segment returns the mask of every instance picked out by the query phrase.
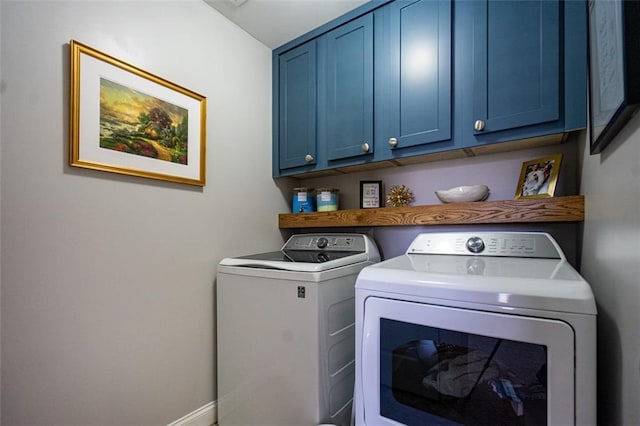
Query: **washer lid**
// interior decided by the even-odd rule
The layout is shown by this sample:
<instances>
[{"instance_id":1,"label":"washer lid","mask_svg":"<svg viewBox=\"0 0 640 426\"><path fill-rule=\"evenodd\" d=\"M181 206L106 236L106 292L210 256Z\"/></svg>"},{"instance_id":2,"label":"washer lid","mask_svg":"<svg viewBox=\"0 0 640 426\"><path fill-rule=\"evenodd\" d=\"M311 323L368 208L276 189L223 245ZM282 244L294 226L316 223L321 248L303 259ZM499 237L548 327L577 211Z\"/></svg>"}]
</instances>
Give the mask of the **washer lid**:
<instances>
[{"instance_id":1,"label":"washer lid","mask_svg":"<svg viewBox=\"0 0 640 426\"><path fill-rule=\"evenodd\" d=\"M596 308L592 292L588 284L565 259L555 259L445 255L418 255L407 254L364 268L359 274L356 284L357 290L370 290L387 293L389 297L409 300L413 297L422 297L441 301L444 306L462 302L491 305L588 314L596 314Z\"/></svg>"},{"instance_id":2,"label":"washer lid","mask_svg":"<svg viewBox=\"0 0 640 426\"><path fill-rule=\"evenodd\" d=\"M369 260L368 256L364 253L336 252L321 251L296 253L277 251L223 259L219 265L231 266L261 268L303 272L318 272L363 262Z\"/></svg>"},{"instance_id":3,"label":"washer lid","mask_svg":"<svg viewBox=\"0 0 640 426\"><path fill-rule=\"evenodd\" d=\"M380 258L377 246L364 234L298 234L289 238L280 251L262 253L223 259L219 265L275 269L303 272L318 272L363 262L378 262Z\"/></svg>"}]
</instances>

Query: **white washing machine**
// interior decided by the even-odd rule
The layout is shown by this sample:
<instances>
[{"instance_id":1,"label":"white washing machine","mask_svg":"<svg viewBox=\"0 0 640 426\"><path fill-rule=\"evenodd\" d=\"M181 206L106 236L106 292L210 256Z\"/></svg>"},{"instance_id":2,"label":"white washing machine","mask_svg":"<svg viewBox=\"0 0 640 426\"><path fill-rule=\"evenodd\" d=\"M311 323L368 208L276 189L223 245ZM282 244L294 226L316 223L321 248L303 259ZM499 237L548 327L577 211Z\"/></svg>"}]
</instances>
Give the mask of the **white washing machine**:
<instances>
[{"instance_id":1,"label":"white washing machine","mask_svg":"<svg viewBox=\"0 0 640 426\"><path fill-rule=\"evenodd\" d=\"M292 236L280 251L223 259L218 266L216 298L217 308L217 367L218 425L277 425L314 426L324 422L345 426L350 425L355 377L355 283L357 275L363 268L381 260L377 247L365 234L303 234Z\"/></svg>"},{"instance_id":2,"label":"white washing machine","mask_svg":"<svg viewBox=\"0 0 640 426\"><path fill-rule=\"evenodd\" d=\"M596 307L590 287L567 261L561 249L549 234L542 233L436 233L419 235L403 255L362 269L356 284L356 369L355 418L358 425L590 425L596 425Z\"/></svg>"}]
</instances>

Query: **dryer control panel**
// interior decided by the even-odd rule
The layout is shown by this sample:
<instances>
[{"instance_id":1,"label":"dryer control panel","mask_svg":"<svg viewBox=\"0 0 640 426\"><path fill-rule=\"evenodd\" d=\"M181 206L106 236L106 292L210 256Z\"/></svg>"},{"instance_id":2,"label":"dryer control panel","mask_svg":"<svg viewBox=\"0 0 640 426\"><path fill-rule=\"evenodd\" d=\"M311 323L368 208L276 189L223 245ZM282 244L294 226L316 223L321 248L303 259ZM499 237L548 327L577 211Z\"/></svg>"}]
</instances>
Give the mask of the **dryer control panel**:
<instances>
[{"instance_id":1,"label":"dryer control panel","mask_svg":"<svg viewBox=\"0 0 640 426\"><path fill-rule=\"evenodd\" d=\"M406 254L433 254L520 257L566 259L558 244L549 234L540 232L496 232L488 233L484 232L476 233L463 232L465 233L427 233L418 235L407 250Z\"/></svg>"}]
</instances>

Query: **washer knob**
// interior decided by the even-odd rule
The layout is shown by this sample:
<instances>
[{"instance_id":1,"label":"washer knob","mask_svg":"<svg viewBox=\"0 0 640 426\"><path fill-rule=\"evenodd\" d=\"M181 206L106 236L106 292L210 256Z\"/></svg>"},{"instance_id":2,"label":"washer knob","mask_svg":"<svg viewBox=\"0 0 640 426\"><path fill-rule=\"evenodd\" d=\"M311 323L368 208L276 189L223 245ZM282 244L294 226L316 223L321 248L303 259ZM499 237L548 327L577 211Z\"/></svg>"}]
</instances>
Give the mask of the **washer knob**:
<instances>
[{"instance_id":1,"label":"washer knob","mask_svg":"<svg viewBox=\"0 0 640 426\"><path fill-rule=\"evenodd\" d=\"M485 249L485 245L483 241L480 237L472 237L467 240L466 244L466 248L472 253L476 254L481 252Z\"/></svg>"},{"instance_id":2,"label":"washer knob","mask_svg":"<svg viewBox=\"0 0 640 426\"><path fill-rule=\"evenodd\" d=\"M321 248L326 248L328 244L328 239L324 237L320 237L317 241L317 247L323 249Z\"/></svg>"}]
</instances>

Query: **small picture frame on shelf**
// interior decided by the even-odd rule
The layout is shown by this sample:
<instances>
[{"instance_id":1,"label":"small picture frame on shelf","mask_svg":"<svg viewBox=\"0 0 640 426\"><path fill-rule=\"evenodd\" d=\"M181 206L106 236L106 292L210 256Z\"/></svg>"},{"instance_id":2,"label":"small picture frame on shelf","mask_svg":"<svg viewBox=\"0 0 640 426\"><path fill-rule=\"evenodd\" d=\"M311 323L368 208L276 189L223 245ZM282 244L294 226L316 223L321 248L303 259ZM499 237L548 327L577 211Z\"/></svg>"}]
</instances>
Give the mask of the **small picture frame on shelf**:
<instances>
[{"instance_id":1,"label":"small picture frame on shelf","mask_svg":"<svg viewBox=\"0 0 640 426\"><path fill-rule=\"evenodd\" d=\"M382 181L360 181L360 209L378 208L383 207L382 188Z\"/></svg>"},{"instance_id":2,"label":"small picture frame on shelf","mask_svg":"<svg viewBox=\"0 0 640 426\"><path fill-rule=\"evenodd\" d=\"M547 157L528 161L523 163L515 195L515 199L526 198L550 198L554 196L555 189L559 172L562 154L557 154Z\"/></svg>"}]
</instances>

